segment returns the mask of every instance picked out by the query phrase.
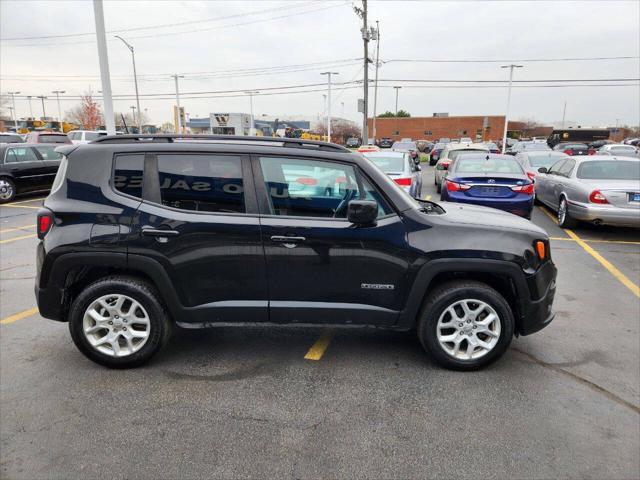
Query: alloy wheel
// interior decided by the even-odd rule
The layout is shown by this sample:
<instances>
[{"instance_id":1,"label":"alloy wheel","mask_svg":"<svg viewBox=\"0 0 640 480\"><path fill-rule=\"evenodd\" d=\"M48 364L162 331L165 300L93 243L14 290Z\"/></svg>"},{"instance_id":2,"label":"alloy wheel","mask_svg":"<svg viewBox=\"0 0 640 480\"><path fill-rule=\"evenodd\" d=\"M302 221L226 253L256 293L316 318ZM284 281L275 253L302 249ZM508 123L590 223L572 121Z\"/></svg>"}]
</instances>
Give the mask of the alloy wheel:
<instances>
[{"instance_id":1,"label":"alloy wheel","mask_svg":"<svg viewBox=\"0 0 640 480\"><path fill-rule=\"evenodd\" d=\"M12 198L13 194L13 186L7 181L3 179L0 179L0 200L8 200Z\"/></svg>"},{"instance_id":2,"label":"alloy wheel","mask_svg":"<svg viewBox=\"0 0 640 480\"><path fill-rule=\"evenodd\" d=\"M436 327L437 339L441 348L449 355L460 360L470 360L479 358L484 356L494 349L500 337L501 329L501 321L494 308L484 301L473 299L465 299L456 302L447 307L440 316Z\"/></svg>"},{"instance_id":3,"label":"alloy wheel","mask_svg":"<svg viewBox=\"0 0 640 480\"><path fill-rule=\"evenodd\" d=\"M91 346L96 350L106 355L117 357L129 356L138 351L145 345L150 335L150 321L147 312L139 302L129 296L121 294L112 294L102 296L91 303L84 313L82 329L85 337Z\"/></svg>"},{"instance_id":4,"label":"alloy wheel","mask_svg":"<svg viewBox=\"0 0 640 480\"><path fill-rule=\"evenodd\" d=\"M567 210L566 199L561 199L557 214L559 224L562 225L565 223L566 216Z\"/></svg>"}]
</instances>

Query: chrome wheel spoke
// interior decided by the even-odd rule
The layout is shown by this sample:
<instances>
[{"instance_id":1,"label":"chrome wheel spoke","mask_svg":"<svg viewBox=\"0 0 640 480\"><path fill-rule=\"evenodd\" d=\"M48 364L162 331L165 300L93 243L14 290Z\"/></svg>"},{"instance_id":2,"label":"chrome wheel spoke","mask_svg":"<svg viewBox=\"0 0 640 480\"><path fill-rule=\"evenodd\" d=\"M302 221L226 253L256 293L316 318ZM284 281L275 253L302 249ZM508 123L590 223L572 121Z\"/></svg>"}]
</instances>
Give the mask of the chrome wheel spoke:
<instances>
[{"instance_id":1,"label":"chrome wheel spoke","mask_svg":"<svg viewBox=\"0 0 640 480\"><path fill-rule=\"evenodd\" d=\"M150 336L151 323L148 314L142 305L134 299L124 294L112 294L103 296L93 301L85 311L83 319L83 332L89 344L100 353L114 357L121 357L133 354L141 349L146 343Z\"/></svg>"}]
</instances>

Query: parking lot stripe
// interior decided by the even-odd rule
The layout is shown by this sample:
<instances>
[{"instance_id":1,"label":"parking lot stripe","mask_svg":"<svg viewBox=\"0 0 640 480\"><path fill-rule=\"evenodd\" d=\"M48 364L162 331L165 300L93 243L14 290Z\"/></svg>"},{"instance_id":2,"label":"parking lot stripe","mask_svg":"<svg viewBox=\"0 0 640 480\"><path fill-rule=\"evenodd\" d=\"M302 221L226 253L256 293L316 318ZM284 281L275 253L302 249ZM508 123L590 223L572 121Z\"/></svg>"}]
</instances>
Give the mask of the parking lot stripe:
<instances>
[{"instance_id":1,"label":"parking lot stripe","mask_svg":"<svg viewBox=\"0 0 640 480\"><path fill-rule=\"evenodd\" d=\"M2 230L3 229L0 229L0 233L5 233L22 230L24 231L30 229L35 228L36 225L35 224L33 225L27 225L19 227L10 228Z\"/></svg>"},{"instance_id":2,"label":"parking lot stripe","mask_svg":"<svg viewBox=\"0 0 640 480\"><path fill-rule=\"evenodd\" d=\"M6 206L17 205L27 203L44 200L47 198L45 197L41 197L39 198L32 199L28 200L24 200L15 202L12 202L4 206Z\"/></svg>"},{"instance_id":3,"label":"parking lot stripe","mask_svg":"<svg viewBox=\"0 0 640 480\"><path fill-rule=\"evenodd\" d=\"M38 309L39 308L36 307L20 312L0 320L0 324L4 325L12 323L22 319L27 318L34 315L38 313Z\"/></svg>"},{"instance_id":4,"label":"parking lot stripe","mask_svg":"<svg viewBox=\"0 0 640 480\"><path fill-rule=\"evenodd\" d=\"M307 360L311 360L316 361L320 360L324 354L330 342L331 338L330 332L324 332L321 336L308 351L304 358Z\"/></svg>"},{"instance_id":5,"label":"parking lot stripe","mask_svg":"<svg viewBox=\"0 0 640 480\"><path fill-rule=\"evenodd\" d=\"M613 240L593 239L587 239L581 238L581 240L588 244L591 243L600 243L617 244L621 244L640 245L640 242L636 241ZM568 241L575 242L575 239L568 237L548 237L552 240L557 241Z\"/></svg>"},{"instance_id":6,"label":"parking lot stripe","mask_svg":"<svg viewBox=\"0 0 640 480\"><path fill-rule=\"evenodd\" d=\"M37 234L27 234L29 235L25 235L11 238L7 239L0 240L0 244L4 244L25 239L32 238L37 236Z\"/></svg>"},{"instance_id":7,"label":"parking lot stripe","mask_svg":"<svg viewBox=\"0 0 640 480\"><path fill-rule=\"evenodd\" d=\"M540 210L546 215L557 225L558 225L558 221L556 217L551 214L545 207L539 207Z\"/></svg>"},{"instance_id":8,"label":"parking lot stripe","mask_svg":"<svg viewBox=\"0 0 640 480\"><path fill-rule=\"evenodd\" d=\"M426 195L425 198L425 200L431 200L432 196L430 195Z\"/></svg>"},{"instance_id":9,"label":"parking lot stripe","mask_svg":"<svg viewBox=\"0 0 640 480\"><path fill-rule=\"evenodd\" d=\"M17 208L38 209L38 210L43 207L38 207L25 205L7 204L2 204L0 206L4 207Z\"/></svg>"},{"instance_id":10,"label":"parking lot stripe","mask_svg":"<svg viewBox=\"0 0 640 480\"><path fill-rule=\"evenodd\" d=\"M599 262L617 279L630 290L640 299L640 287L632 281L611 263L603 257L576 234L571 230L565 228L565 232L573 239L587 252Z\"/></svg>"}]
</instances>

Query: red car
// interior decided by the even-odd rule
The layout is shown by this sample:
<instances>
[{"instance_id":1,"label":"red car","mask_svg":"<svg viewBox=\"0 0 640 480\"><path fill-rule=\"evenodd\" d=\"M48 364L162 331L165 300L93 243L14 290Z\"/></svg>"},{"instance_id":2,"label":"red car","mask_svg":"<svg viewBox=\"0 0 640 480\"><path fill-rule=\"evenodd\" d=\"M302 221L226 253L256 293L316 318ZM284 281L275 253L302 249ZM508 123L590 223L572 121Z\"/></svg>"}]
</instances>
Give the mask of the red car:
<instances>
[{"instance_id":1,"label":"red car","mask_svg":"<svg viewBox=\"0 0 640 480\"><path fill-rule=\"evenodd\" d=\"M50 144L54 143L59 144L72 144L71 140L66 134L57 132L51 132L35 131L29 133L26 137L25 143L45 143Z\"/></svg>"}]
</instances>

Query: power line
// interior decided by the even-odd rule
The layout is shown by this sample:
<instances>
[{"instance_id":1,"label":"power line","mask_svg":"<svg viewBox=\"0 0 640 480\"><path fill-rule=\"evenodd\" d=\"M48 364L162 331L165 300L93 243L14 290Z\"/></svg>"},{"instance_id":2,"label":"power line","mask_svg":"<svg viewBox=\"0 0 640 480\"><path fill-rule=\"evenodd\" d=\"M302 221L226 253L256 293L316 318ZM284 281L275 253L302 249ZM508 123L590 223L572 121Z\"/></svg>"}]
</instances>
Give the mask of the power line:
<instances>
[{"instance_id":1,"label":"power line","mask_svg":"<svg viewBox=\"0 0 640 480\"><path fill-rule=\"evenodd\" d=\"M578 61L590 61L613 60L617 60L640 59L640 56L615 56L613 57L585 57L563 58L541 58L508 60L502 59L491 60L467 59L452 60L434 59L399 59L381 60L382 63L396 63L400 62L411 63L507 63L530 62L555 62Z\"/></svg>"},{"instance_id":2,"label":"power line","mask_svg":"<svg viewBox=\"0 0 640 480\"><path fill-rule=\"evenodd\" d=\"M191 25L201 23L205 23L218 21L247 16L258 15L264 13L269 13L280 8L277 6L271 8L247 12L221 17L214 17L205 19L179 22L174 22L167 24L160 24L141 27L135 27L112 30L105 32L110 34L119 33L125 33L135 31L146 30L170 27L176 27L186 25ZM68 38L95 35L95 32L86 32L82 33L76 33L56 35L35 36L27 37L16 37L0 38L0 40L5 41L38 40L61 38ZM313 1L308 1L298 5L309 5L316 4L319 2Z\"/></svg>"},{"instance_id":3,"label":"power line","mask_svg":"<svg viewBox=\"0 0 640 480\"><path fill-rule=\"evenodd\" d=\"M177 32L157 33L148 35L128 36L129 40L137 39L152 38L179 35L185 35L207 31L218 30L259 23L286 18L312 13L337 7L347 5L348 1L331 5L324 5L317 8L269 17L267 18L232 24L222 25L218 26ZM87 41L60 42L6 45L6 47L57 47L63 45L94 44L92 39Z\"/></svg>"}]
</instances>

